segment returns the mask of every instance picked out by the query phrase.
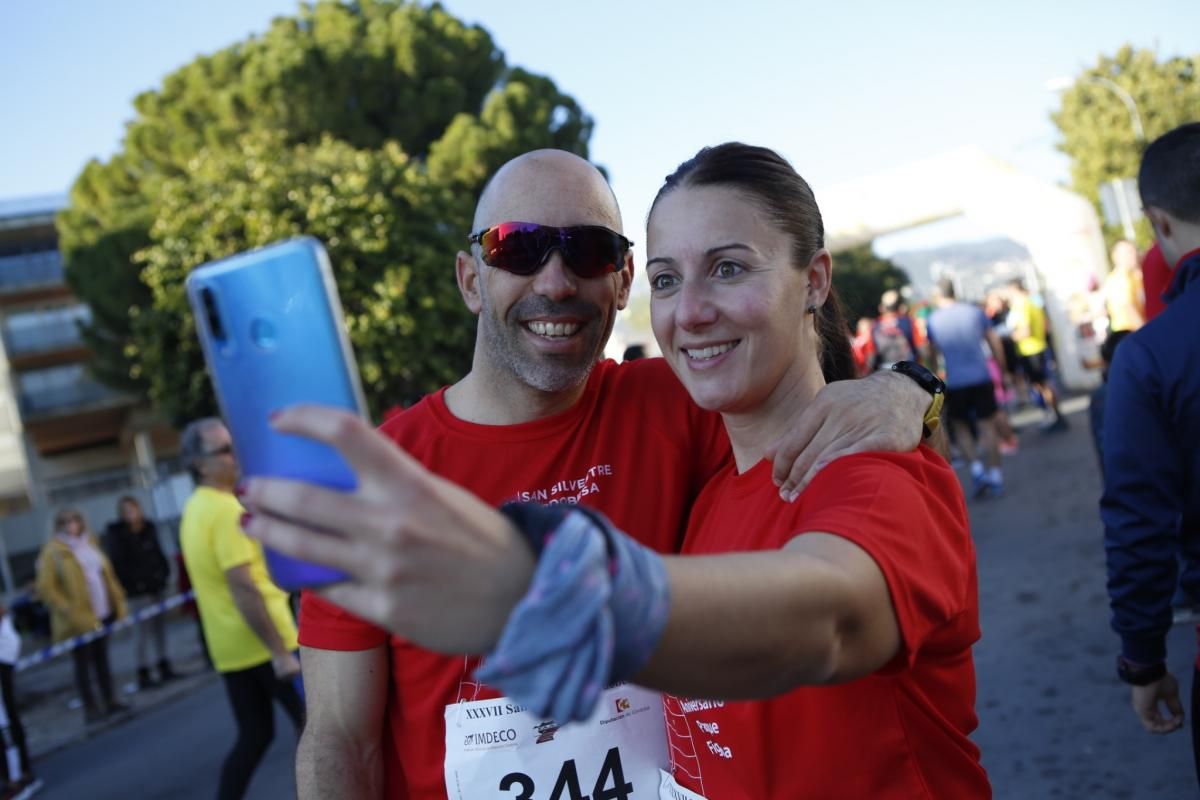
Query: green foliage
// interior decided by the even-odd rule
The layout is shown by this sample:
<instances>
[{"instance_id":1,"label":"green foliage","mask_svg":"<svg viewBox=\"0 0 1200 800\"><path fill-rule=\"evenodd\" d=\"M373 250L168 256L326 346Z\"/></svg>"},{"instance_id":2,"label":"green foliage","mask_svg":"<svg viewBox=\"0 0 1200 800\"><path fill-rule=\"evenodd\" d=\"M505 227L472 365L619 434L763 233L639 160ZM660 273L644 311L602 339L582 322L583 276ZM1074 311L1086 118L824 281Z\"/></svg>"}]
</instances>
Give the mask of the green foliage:
<instances>
[{"instance_id":1,"label":"green foliage","mask_svg":"<svg viewBox=\"0 0 1200 800\"><path fill-rule=\"evenodd\" d=\"M547 78L509 67L484 28L465 25L442 8L397 0L364 0L350 4L325 0L301 6L297 17L275 19L267 33L193 61L165 78L160 88L138 96L121 151L107 162L92 161L77 180L57 224L70 283L94 311L94 322L85 334L96 352L93 369L104 382L144 392L176 422L211 411L213 403L181 286L188 271L205 261L306 232L322 240L329 249L368 396L375 411L412 400L461 374L469 365L474 326L454 287L453 257L465 242L475 198L487 176L506 160L533 147L557 147L586 156L592 120Z\"/></svg>"},{"instance_id":2,"label":"green foliage","mask_svg":"<svg viewBox=\"0 0 1200 800\"><path fill-rule=\"evenodd\" d=\"M443 226L449 194L436 184L393 141L376 150L358 149L328 136L316 145L285 145L282 134L264 131L244 135L236 148L205 149L192 160L187 174L162 183L159 214L150 232L153 243L134 255L153 299L149 308L133 319L133 332L142 346L134 370L148 381L152 400L176 418L208 410L211 400L183 287L188 272L201 263L292 236L308 233L323 241L329 251L366 392L378 412L381 405L416 399L432 386L452 381L468 367L473 331L472 318L461 301L453 278L453 254L461 242L459 232Z\"/></svg>"},{"instance_id":3,"label":"green foliage","mask_svg":"<svg viewBox=\"0 0 1200 800\"><path fill-rule=\"evenodd\" d=\"M1100 211L1099 186L1111 179L1136 177L1145 144L1179 125L1200 119L1200 54L1159 60L1154 51L1134 49L1126 44L1113 56L1101 56L1096 64L1077 77L1074 85L1063 93L1061 108L1050 116L1064 137L1057 147L1070 157L1072 188L1092 201ZM1144 129L1145 141L1138 142L1129 111L1117 92L1099 79L1112 81L1133 99ZM1150 243L1151 235L1148 224L1139 225L1139 243L1144 246ZM1106 232L1109 239L1122 238L1120 227Z\"/></svg>"},{"instance_id":4,"label":"green foliage","mask_svg":"<svg viewBox=\"0 0 1200 800\"><path fill-rule=\"evenodd\" d=\"M878 316L878 308L881 296L886 290L902 288L910 283L907 273L891 261L873 254L870 243L838 252L834 257L833 282L841 301L848 324L853 328L859 318Z\"/></svg>"}]
</instances>

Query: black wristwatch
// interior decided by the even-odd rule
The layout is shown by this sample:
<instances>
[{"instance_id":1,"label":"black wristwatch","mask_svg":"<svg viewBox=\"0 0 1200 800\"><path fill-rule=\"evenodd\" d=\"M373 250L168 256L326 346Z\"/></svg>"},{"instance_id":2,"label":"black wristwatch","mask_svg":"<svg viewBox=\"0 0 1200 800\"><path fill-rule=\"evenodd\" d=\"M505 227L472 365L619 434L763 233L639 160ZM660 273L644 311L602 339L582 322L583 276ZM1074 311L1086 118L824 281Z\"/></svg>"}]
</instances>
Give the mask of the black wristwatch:
<instances>
[{"instance_id":1,"label":"black wristwatch","mask_svg":"<svg viewBox=\"0 0 1200 800\"><path fill-rule=\"evenodd\" d=\"M1136 664L1127 660L1122 656L1118 656L1116 664L1118 678L1125 683L1134 686L1145 686L1161 680L1166 674L1165 661L1152 665L1144 665Z\"/></svg>"},{"instance_id":2,"label":"black wristwatch","mask_svg":"<svg viewBox=\"0 0 1200 800\"><path fill-rule=\"evenodd\" d=\"M914 381L932 395L932 401L923 418L923 438L929 438L937 428L940 423L942 409L944 402L946 386L940 378L928 369L913 361L899 361L891 365L891 370L906 376Z\"/></svg>"}]
</instances>

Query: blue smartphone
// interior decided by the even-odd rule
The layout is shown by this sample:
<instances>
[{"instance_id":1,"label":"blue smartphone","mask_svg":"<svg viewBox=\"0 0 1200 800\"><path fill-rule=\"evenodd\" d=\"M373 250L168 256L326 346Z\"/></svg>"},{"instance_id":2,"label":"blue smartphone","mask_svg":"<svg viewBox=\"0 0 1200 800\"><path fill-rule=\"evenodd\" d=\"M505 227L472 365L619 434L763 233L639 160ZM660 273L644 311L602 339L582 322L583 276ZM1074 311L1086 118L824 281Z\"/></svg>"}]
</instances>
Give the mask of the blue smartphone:
<instances>
[{"instance_id":1,"label":"blue smartphone","mask_svg":"<svg viewBox=\"0 0 1200 800\"><path fill-rule=\"evenodd\" d=\"M209 372L243 475L297 479L348 492L356 487L356 476L342 457L327 445L273 431L268 422L271 412L297 404L317 404L347 409L367 419L366 407L327 254L317 239L301 237L198 266L187 278L186 289ZM289 592L346 580L344 572L292 558L266 548L265 555L274 582Z\"/></svg>"}]
</instances>

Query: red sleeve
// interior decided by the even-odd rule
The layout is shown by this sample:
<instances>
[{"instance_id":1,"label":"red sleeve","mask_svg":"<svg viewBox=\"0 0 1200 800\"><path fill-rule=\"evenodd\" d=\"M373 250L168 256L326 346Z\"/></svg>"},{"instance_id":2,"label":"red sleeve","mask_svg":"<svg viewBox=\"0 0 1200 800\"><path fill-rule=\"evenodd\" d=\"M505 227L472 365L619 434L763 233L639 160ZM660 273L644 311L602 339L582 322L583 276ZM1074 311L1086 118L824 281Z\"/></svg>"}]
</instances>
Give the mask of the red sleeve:
<instances>
[{"instance_id":1,"label":"red sleeve","mask_svg":"<svg viewBox=\"0 0 1200 800\"><path fill-rule=\"evenodd\" d=\"M819 473L805 493L815 499L799 516L800 530L825 532L846 538L865 550L879 566L887 582L904 645L903 660L911 666L918 652L960 615L977 609L975 555L961 488L952 470L929 448L922 446L917 452L904 454L866 453L838 459Z\"/></svg>"},{"instance_id":2,"label":"red sleeve","mask_svg":"<svg viewBox=\"0 0 1200 800\"><path fill-rule=\"evenodd\" d=\"M387 631L361 619L326 600L306 590L302 592L299 627L299 643L306 647L326 650L345 651L367 650L387 643L390 637Z\"/></svg>"}]
</instances>

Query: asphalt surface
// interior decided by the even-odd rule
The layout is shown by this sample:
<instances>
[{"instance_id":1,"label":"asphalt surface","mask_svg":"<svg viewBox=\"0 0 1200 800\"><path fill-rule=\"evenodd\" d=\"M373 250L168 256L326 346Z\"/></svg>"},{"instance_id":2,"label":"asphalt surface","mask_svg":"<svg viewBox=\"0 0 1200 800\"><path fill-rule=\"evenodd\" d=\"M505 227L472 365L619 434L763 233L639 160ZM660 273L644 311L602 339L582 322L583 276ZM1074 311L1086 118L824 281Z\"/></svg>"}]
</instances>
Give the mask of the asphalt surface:
<instances>
[{"instance_id":1,"label":"asphalt surface","mask_svg":"<svg viewBox=\"0 0 1200 800\"><path fill-rule=\"evenodd\" d=\"M975 736L998 799L1073 798L1093 800L1179 800L1198 797L1187 730L1158 738L1143 732L1129 707L1127 688L1118 682L1112 669L1118 641L1109 630L1101 528L1097 511L1100 483L1082 401L1069 402L1071 430L1047 435L1025 427L1019 454L1005 459L1007 491L1004 497L969 504L978 556L983 637L976 650L980 726ZM82 741L63 743L34 764L48 785L41 798L209 798L214 796L219 767L234 730L220 681L210 673L197 675L173 694L139 697L133 715ZM295 735L278 712L276 741L255 778L250 798L294 797L291 765ZM1188 692L1196 636L1190 625L1176 626L1170 638L1170 665Z\"/></svg>"},{"instance_id":2,"label":"asphalt surface","mask_svg":"<svg viewBox=\"0 0 1200 800\"><path fill-rule=\"evenodd\" d=\"M1097 512L1101 483L1083 402L1069 402L1071 430L1047 435L1029 429L1022 435L1020 453L1005 459L1006 497L969 504L979 566L982 640L975 649L980 725L976 737L997 798L1086 798L1094 800L1179 800L1199 797L1187 728L1163 737L1144 733L1129 706L1129 689L1117 680L1113 668L1119 640L1110 630L1104 570L1103 531ZM1177 625L1169 637L1169 665L1181 683L1186 708L1197 642L1193 625Z\"/></svg>"},{"instance_id":3,"label":"asphalt surface","mask_svg":"<svg viewBox=\"0 0 1200 800\"><path fill-rule=\"evenodd\" d=\"M34 766L47 785L37 797L51 800L85 798L96 800L210 800L215 797L221 765L235 735L233 719L219 678L205 682L188 695L157 706L102 734L58 751ZM277 708L275 739L255 775L246 796L247 800L277 800L295 796L293 761L296 738L290 721Z\"/></svg>"}]
</instances>

